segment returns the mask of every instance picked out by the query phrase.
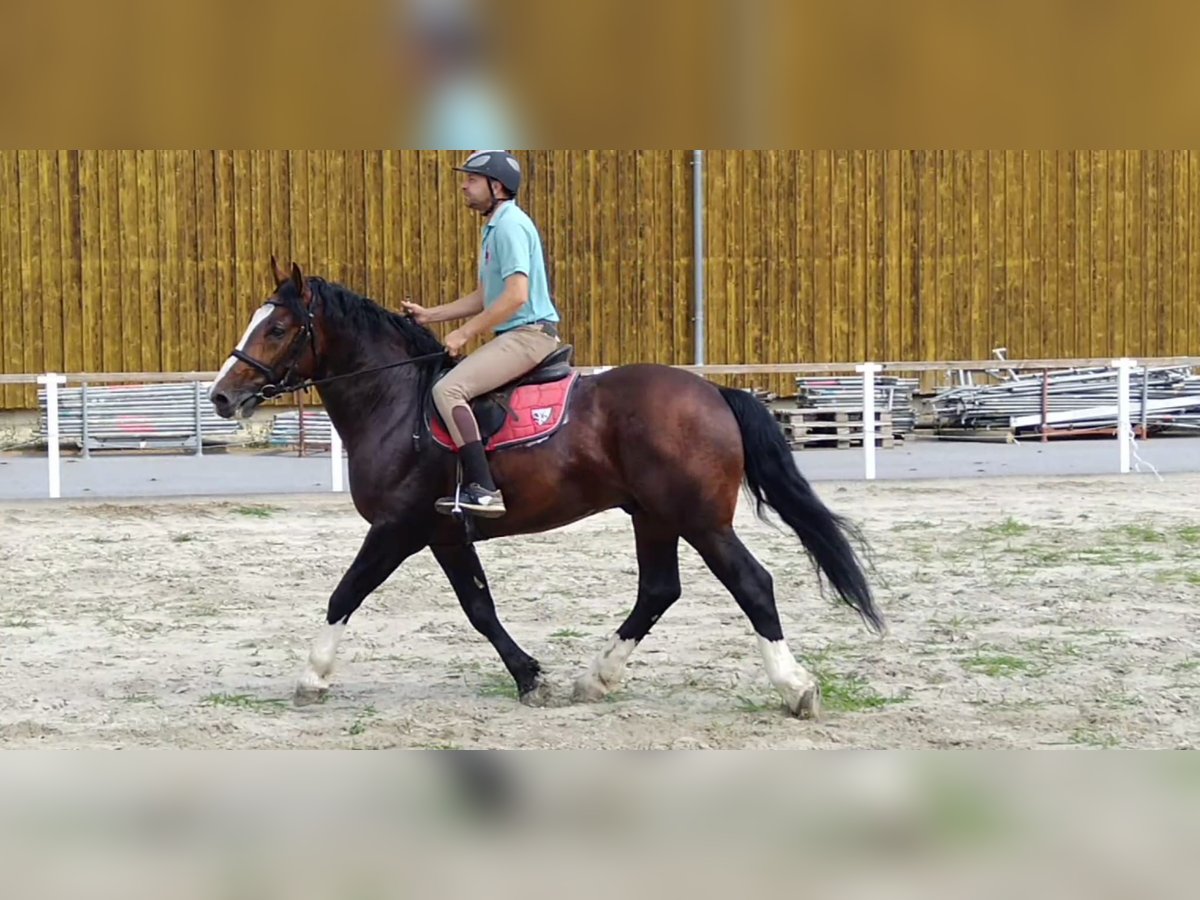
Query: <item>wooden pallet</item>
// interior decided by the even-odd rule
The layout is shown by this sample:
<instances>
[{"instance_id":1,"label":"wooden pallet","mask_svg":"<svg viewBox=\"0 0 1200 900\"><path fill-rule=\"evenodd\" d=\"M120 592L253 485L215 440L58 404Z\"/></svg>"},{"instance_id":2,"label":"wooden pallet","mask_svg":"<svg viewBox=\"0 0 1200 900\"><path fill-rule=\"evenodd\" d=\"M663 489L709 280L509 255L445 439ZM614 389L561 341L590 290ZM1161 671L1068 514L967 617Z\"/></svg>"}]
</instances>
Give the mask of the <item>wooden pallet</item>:
<instances>
[{"instance_id":1,"label":"wooden pallet","mask_svg":"<svg viewBox=\"0 0 1200 900\"><path fill-rule=\"evenodd\" d=\"M781 408L773 411L792 449L801 449L807 447L834 447L841 448L862 447L865 436L863 413L860 408ZM894 433L891 412L886 410L875 410L875 446L884 449L894 449L897 439Z\"/></svg>"},{"instance_id":2,"label":"wooden pallet","mask_svg":"<svg viewBox=\"0 0 1200 900\"><path fill-rule=\"evenodd\" d=\"M1039 429L1031 429L1016 431L1010 428L971 428L951 426L946 426L933 429L931 436L943 441L956 441L989 443L999 443L1036 442L1042 440L1043 435ZM1044 436L1047 441L1055 441L1101 437L1111 438L1116 436L1116 428L1100 427L1098 428L1060 429L1048 430ZM1132 426L1133 436L1139 440L1146 439L1147 434L1139 424ZM1154 433L1154 429L1149 429L1150 434Z\"/></svg>"},{"instance_id":3,"label":"wooden pallet","mask_svg":"<svg viewBox=\"0 0 1200 900\"><path fill-rule=\"evenodd\" d=\"M1012 429L979 429L947 426L935 428L931 433L932 437L942 441L954 441L988 443L1015 443L1015 437Z\"/></svg>"}]
</instances>

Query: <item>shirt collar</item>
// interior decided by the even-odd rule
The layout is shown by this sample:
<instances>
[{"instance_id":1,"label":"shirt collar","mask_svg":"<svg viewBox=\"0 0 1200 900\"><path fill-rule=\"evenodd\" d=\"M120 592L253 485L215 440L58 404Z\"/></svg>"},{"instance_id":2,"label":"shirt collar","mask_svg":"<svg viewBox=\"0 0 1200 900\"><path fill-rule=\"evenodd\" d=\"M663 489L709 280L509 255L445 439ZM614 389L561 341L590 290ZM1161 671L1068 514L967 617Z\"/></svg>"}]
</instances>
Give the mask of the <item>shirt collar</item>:
<instances>
[{"instance_id":1,"label":"shirt collar","mask_svg":"<svg viewBox=\"0 0 1200 900\"><path fill-rule=\"evenodd\" d=\"M500 218L506 213L510 206L515 205L515 201L510 199L501 202L489 217L484 227L485 231L496 226Z\"/></svg>"}]
</instances>

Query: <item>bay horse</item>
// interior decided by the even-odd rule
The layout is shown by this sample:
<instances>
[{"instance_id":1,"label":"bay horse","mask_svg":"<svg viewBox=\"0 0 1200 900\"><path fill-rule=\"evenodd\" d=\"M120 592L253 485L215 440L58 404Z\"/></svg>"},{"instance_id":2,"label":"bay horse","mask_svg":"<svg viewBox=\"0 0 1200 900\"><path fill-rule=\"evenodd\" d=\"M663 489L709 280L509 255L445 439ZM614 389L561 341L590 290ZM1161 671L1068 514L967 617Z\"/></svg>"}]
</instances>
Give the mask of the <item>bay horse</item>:
<instances>
[{"instance_id":1,"label":"bay horse","mask_svg":"<svg viewBox=\"0 0 1200 900\"><path fill-rule=\"evenodd\" d=\"M756 633L767 675L792 715L818 717L822 698L818 682L794 657L786 644L776 606L772 577L743 544L732 526L740 488L746 488L761 519L768 506L790 527L837 595L880 635L887 629L850 538L860 538L852 525L825 506L798 470L782 431L765 406L745 391L716 386L694 374L663 365L630 364L575 377L564 420L549 438L493 452L489 461L509 511L501 518L462 521L435 511L435 500L456 490L458 466L455 454L430 440L428 395L436 375L453 364L433 332L339 285L305 275L295 263L286 271L271 259L275 291L258 310L210 389L210 400L221 417L248 417L267 397L314 386L347 451L351 501L370 527L355 558L329 597L325 626L313 643L293 700L300 706L324 697L344 629L359 605L409 557L428 546L447 577L471 625L489 640L515 681L520 702L537 707L550 699L538 661L522 649L502 626L474 541L548 531L617 507L632 517L639 583L633 609L573 686L574 701L598 701L619 685L629 654L681 595L678 553L680 539L689 543L737 602Z\"/></svg>"}]
</instances>

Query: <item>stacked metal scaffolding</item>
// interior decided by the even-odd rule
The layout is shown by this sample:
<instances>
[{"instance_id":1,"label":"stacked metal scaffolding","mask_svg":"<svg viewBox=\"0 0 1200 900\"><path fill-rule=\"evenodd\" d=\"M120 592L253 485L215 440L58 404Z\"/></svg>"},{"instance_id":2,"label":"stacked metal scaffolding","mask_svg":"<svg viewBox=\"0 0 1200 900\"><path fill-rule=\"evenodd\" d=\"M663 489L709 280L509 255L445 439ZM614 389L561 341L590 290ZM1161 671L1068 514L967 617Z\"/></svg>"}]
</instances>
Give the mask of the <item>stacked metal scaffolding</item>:
<instances>
[{"instance_id":1,"label":"stacked metal scaffolding","mask_svg":"<svg viewBox=\"0 0 1200 900\"><path fill-rule=\"evenodd\" d=\"M280 413L274 417L269 437L269 444L276 446L298 447L301 443L301 419L298 411L293 410ZM303 446L308 447L329 447L331 442L331 423L327 414L322 410L305 410L303 414Z\"/></svg>"},{"instance_id":2,"label":"stacked metal scaffolding","mask_svg":"<svg viewBox=\"0 0 1200 900\"><path fill-rule=\"evenodd\" d=\"M1094 431L1109 431L1117 427L1118 375L1113 368L1054 371L1042 374L1029 373L987 386L964 385L941 391L932 400L934 427L939 430L1005 431L1017 436ZM1200 377L1186 368L1134 370L1129 383L1133 427L1147 433L1173 428L1200 429Z\"/></svg>"}]
</instances>

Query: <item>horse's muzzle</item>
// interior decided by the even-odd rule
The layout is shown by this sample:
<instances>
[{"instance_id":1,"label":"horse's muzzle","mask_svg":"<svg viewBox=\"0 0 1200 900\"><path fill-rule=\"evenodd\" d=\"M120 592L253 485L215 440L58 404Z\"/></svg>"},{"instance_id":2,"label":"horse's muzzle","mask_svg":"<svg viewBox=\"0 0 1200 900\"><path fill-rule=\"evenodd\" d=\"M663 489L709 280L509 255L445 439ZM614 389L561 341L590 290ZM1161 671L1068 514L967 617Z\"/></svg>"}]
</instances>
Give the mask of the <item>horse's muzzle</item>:
<instances>
[{"instance_id":1,"label":"horse's muzzle","mask_svg":"<svg viewBox=\"0 0 1200 900\"><path fill-rule=\"evenodd\" d=\"M215 410L219 416L226 419L234 418L249 419L263 400L258 394L248 393L241 397L231 397L222 392L218 392L210 398Z\"/></svg>"}]
</instances>

